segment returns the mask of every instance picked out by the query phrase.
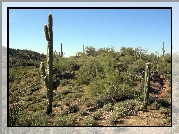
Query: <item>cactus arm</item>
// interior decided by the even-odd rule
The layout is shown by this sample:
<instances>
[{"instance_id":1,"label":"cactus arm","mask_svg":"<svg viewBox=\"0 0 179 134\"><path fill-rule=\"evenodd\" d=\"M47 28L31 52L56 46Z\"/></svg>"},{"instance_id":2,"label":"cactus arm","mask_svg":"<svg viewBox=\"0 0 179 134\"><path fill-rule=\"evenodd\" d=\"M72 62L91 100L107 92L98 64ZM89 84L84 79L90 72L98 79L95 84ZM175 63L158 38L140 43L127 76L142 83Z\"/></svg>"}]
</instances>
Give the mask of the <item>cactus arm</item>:
<instances>
[{"instance_id":1,"label":"cactus arm","mask_svg":"<svg viewBox=\"0 0 179 134\"><path fill-rule=\"evenodd\" d=\"M44 26L44 31L46 40L49 41L50 39L49 40L48 28L46 24Z\"/></svg>"}]
</instances>

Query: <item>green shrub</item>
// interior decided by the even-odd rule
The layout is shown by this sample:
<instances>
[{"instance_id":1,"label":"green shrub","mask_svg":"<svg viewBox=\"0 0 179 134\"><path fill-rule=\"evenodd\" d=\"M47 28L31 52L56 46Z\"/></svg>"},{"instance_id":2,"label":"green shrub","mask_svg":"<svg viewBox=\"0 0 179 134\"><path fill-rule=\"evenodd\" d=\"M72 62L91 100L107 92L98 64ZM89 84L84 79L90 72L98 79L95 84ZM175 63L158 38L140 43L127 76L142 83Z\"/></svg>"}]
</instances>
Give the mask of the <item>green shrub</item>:
<instances>
[{"instance_id":1,"label":"green shrub","mask_svg":"<svg viewBox=\"0 0 179 134\"><path fill-rule=\"evenodd\" d=\"M94 120L92 116L87 116L87 118L86 116L82 122L81 121L81 126L95 126L97 124L95 120Z\"/></svg>"},{"instance_id":2,"label":"green shrub","mask_svg":"<svg viewBox=\"0 0 179 134\"><path fill-rule=\"evenodd\" d=\"M67 109L65 109L61 111L59 115L60 116L69 116L67 115L71 112Z\"/></svg>"},{"instance_id":3,"label":"green shrub","mask_svg":"<svg viewBox=\"0 0 179 134\"><path fill-rule=\"evenodd\" d=\"M95 120L99 120L102 114L102 111L98 110L100 111L97 111L93 113L92 114L93 119Z\"/></svg>"},{"instance_id":4,"label":"green shrub","mask_svg":"<svg viewBox=\"0 0 179 134\"><path fill-rule=\"evenodd\" d=\"M104 98L102 97L98 97L100 98L96 99L94 103L95 103L97 108L102 108L104 106L105 102Z\"/></svg>"},{"instance_id":5,"label":"green shrub","mask_svg":"<svg viewBox=\"0 0 179 134\"><path fill-rule=\"evenodd\" d=\"M37 102L37 104L32 104L27 108L30 110L36 112L36 111L40 111L45 108L41 105L40 106Z\"/></svg>"},{"instance_id":6,"label":"green shrub","mask_svg":"<svg viewBox=\"0 0 179 134\"><path fill-rule=\"evenodd\" d=\"M33 117L32 115L29 119L28 117L28 122L30 126L48 126L48 123L50 119L50 116L44 115L43 116L42 112L37 112L33 114ZM43 109L38 110L40 111Z\"/></svg>"},{"instance_id":7,"label":"green shrub","mask_svg":"<svg viewBox=\"0 0 179 134\"><path fill-rule=\"evenodd\" d=\"M29 89L26 93L27 96L34 94L32 93L34 92L30 90Z\"/></svg>"},{"instance_id":8,"label":"green shrub","mask_svg":"<svg viewBox=\"0 0 179 134\"><path fill-rule=\"evenodd\" d=\"M41 93L43 94L39 94L41 95L39 96L41 99L46 98L46 93Z\"/></svg>"},{"instance_id":9,"label":"green shrub","mask_svg":"<svg viewBox=\"0 0 179 134\"><path fill-rule=\"evenodd\" d=\"M78 112L79 115L82 116L86 116L87 115L87 111L84 109L80 109Z\"/></svg>"},{"instance_id":10,"label":"green shrub","mask_svg":"<svg viewBox=\"0 0 179 134\"><path fill-rule=\"evenodd\" d=\"M92 102L90 101L85 101L84 105L87 107L89 107L93 106Z\"/></svg>"},{"instance_id":11,"label":"green shrub","mask_svg":"<svg viewBox=\"0 0 179 134\"><path fill-rule=\"evenodd\" d=\"M57 117L57 119L55 121L54 125L57 126L73 126L74 121L74 117L73 117L70 115L65 115L63 116Z\"/></svg>"},{"instance_id":12,"label":"green shrub","mask_svg":"<svg viewBox=\"0 0 179 134\"><path fill-rule=\"evenodd\" d=\"M27 101L35 102L36 98L35 96L31 95L29 96L28 96L24 99Z\"/></svg>"},{"instance_id":13,"label":"green shrub","mask_svg":"<svg viewBox=\"0 0 179 134\"><path fill-rule=\"evenodd\" d=\"M113 110L112 104L110 103L105 105L104 104L103 109L105 111L109 111Z\"/></svg>"},{"instance_id":14,"label":"green shrub","mask_svg":"<svg viewBox=\"0 0 179 134\"><path fill-rule=\"evenodd\" d=\"M76 98L81 98L82 94L80 93L75 93L74 96Z\"/></svg>"},{"instance_id":15,"label":"green shrub","mask_svg":"<svg viewBox=\"0 0 179 134\"><path fill-rule=\"evenodd\" d=\"M69 97L65 97L62 101L64 105L69 106L70 104L70 98Z\"/></svg>"},{"instance_id":16,"label":"green shrub","mask_svg":"<svg viewBox=\"0 0 179 134\"><path fill-rule=\"evenodd\" d=\"M160 104L162 103L158 103L156 100L153 104L152 102L151 109L154 110L159 110L162 105Z\"/></svg>"},{"instance_id":17,"label":"green shrub","mask_svg":"<svg viewBox=\"0 0 179 134\"><path fill-rule=\"evenodd\" d=\"M161 114L163 114L167 117L171 116L171 109L163 107L162 108L161 106L159 110Z\"/></svg>"},{"instance_id":18,"label":"green shrub","mask_svg":"<svg viewBox=\"0 0 179 134\"><path fill-rule=\"evenodd\" d=\"M77 112L79 109L77 104L71 104L70 103L69 108L70 113Z\"/></svg>"},{"instance_id":19,"label":"green shrub","mask_svg":"<svg viewBox=\"0 0 179 134\"><path fill-rule=\"evenodd\" d=\"M156 101L156 98L152 97L151 98L150 97L148 101L149 105L150 105Z\"/></svg>"},{"instance_id":20,"label":"green shrub","mask_svg":"<svg viewBox=\"0 0 179 134\"><path fill-rule=\"evenodd\" d=\"M95 77L96 77L97 72L102 72L103 72L103 68L100 64L100 62L95 58L91 57L90 56L86 62L85 60L85 62L76 73L75 78L76 78L76 82L79 84L90 84L90 81ZM96 70L97 68L97 71Z\"/></svg>"},{"instance_id":21,"label":"green shrub","mask_svg":"<svg viewBox=\"0 0 179 134\"><path fill-rule=\"evenodd\" d=\"M89 90L89 92L91 95L100 96L104 95L106 90L108 86L108 84L107 84L105 79L101 79L98 77L99 78L95 78L90 81Z\"/></svg>"},{"instance_id":22,"label":"green shrub","mask_svg":"<svg viewBox=\"0 0 179 134\"><path fill-rule=\"evenodd\" d=\"M69 82L65 79L62 79L60 82L61 87L62 86L66 86L68 83Z\"/></svg>"},{"instance_id":23,"label":"green shrub","mask_svg":"<svg viewBox=\"0 0 179 134\"><path fill-rule=\"evenodd\" d=\"M109 123L113 125L115 124L119 116L119 113L116 111L114 112L113 113L110 117L109 119Z\"/></svg>"},{"instance_id":24,"label":"green shrub","mask_svg":"<svg viewBox=\"0 0 179 134\"><path fill-rule=\"evenodd\" d=\"M168 107L172 105L167 101L169 100L164 99L160 99L156 101L161 104L163 107Z\"/></svg>"},{"instance_id":25,"label":"green shrub","mask_svg":"<svg viewBox=\"0 0 179 134\"><path fill-rule=\"evenodd\" d=\"M61 94L66 95L70 93L70 90L68 89L64 89L66 90L61 91Z\"/></svg>"},{"instance_id":26,"label":"green shrub","mask_svg":"<svg viewBox=\"0 0 179 134\"><path fill-rule=\"evenodd\" d=\"M117 86L113 85L108 88L108 90L106 90L105 96L105 100L109 102L117 102L115 101L130 99L134 98L134 90L132 89L131 88L128 84L122 83L124 84L116 85Z\"/></svg>"}]
</instances>

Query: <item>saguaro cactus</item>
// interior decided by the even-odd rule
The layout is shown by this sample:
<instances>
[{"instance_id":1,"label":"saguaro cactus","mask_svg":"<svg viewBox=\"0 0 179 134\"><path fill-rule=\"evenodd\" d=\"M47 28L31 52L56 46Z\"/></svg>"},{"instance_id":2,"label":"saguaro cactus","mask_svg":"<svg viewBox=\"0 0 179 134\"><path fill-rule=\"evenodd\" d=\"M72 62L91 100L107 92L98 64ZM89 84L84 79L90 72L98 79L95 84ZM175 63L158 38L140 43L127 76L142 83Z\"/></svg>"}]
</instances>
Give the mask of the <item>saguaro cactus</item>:
<instances>
[{"instance_id":1,"label":"saguaro cactus","mask_svg":"<svg viewBox=\"0 0 179 134\"><path fill-rule=\"evenodd\" d=\"M61 57L63 57L62 45L62 42L61 45Z\"/></svg>"},{"instance_id":2,"label":"saguaro cactus","mask_svg":"<svg viewBox=\"0 0 179 134\"><path fill-rule=\"evenodd\" d=\"M162 49L163 53L163 57L165 52L164 46L164 43L163 41L163 47Z\"/></svg>"},{"instance_id":3,"label":"saguaro cactus","mask_svg":"<svg viewBox=\"0 0 179 134\"><path fill-rule=\"evenodd\" d=\"M53 81L53 28L52 30L53 21L52 14L49 14L48 17L48 27L45 23L44 28L45 37L47 41L47 69L45 72L45 67L43 62L41 62L40 66L40 70L42 73L43 80L44 80L46 85L47 91L47 105L46 114L48 114L52 113L52 109L53 93L53 89L57 88L57 87L60 83L60 81L59 80Z\"/></svg>"},{"instance_id":4,"label":"saguaro cactus","mask_svg":"<svg viewBox=\"0 0 179 134\"><path fill-rule=\"evenodd\" d=\"M83 47L83 55L84 53L85 50L84 49L84 44Z\"/></svg>"},{"instance_id":5,"label":"saguaro cactus","mask_svg":"<svg viewBox=\"0 0 179 134\"><path fill-rule=\"evenodd\" d=\"M145 77L144 88L144 109L146 109L148 104L149 93L150 83L150 63L146 63L145 73Z\"/></svg>"}]
</instances>

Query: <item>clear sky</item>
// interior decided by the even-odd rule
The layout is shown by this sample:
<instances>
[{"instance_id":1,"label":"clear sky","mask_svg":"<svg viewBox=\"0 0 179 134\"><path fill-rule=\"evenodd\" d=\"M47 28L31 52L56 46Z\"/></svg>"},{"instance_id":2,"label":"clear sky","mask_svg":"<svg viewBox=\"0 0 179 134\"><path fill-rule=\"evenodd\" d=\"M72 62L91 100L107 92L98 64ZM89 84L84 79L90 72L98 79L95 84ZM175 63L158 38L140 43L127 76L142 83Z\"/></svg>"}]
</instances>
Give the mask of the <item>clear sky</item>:
<instances>
[{"instance_id":1,"label":"clear sky","mask_svg":"<svg viewBox=\"0 0 179 134\"><path fill-rule=\"evenodd\" d=\"M82 46L92 46L98 49L104 47L109 47L114 46L116 51L119 51L121 47L141 47L150 51L148 52L153 52L157 51L162 54L162 43L165 42L165 48L166 52L171 52L171 14L169 9L114 9L52 9L30 9L32 10L24 9L10 9L9 18L9 48L27 49L46 54L46 48L47 42L44 35L44 24L47 24L48 20L47 17L49 13L52 13L53 17L54 50L60 51L60 44L63 43L63 52L65 53L65 57L76 55L77 52L82 52Z\"/></svg>"}]
</instances>

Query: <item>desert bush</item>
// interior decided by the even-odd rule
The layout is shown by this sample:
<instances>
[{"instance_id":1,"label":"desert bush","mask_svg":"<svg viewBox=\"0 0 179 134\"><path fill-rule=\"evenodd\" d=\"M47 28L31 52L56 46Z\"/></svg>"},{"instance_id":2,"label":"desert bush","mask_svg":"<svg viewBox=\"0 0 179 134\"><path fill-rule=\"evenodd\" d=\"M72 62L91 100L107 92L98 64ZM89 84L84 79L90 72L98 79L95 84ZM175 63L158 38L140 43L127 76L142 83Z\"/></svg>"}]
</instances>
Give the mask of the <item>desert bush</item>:
<instances>
[{"instance_id":1,"label":"desert bush","mask_svg":"<svg viewBox=\"0 0 179 134\"><path fill-rule=\"evenodd\" d=\"M95 79L91 80L91 82L88 89L89 89L89 94L97 96L100 96L104 94L106 90L108 85L107 84L105 79L93 78Z\"/></svg>"},{"instance_id":2,"label":"desert bush","mask_svg":"<svg viewBox=\"0 0 179 134\"><path fill-rule=\"evenodd\" d=\"M92 116L87 116L87 118L86 116L82 122L81 121L81 126L95 126L97 124L95 120L94 120Z\"/></svg>"},{"instance_id":3,"label":"desert bush","mask_svg":"<svg viewBox=\"0 0 179 134\"><path fill-rule=\"evenodd\" d=\"M71 115L66 115L58 117L57 117L54 123L55 126L73 126L74 121L74 117Z\"/></svg>"},{"instance_id":4,"label":"desert bush","mask_svg":"<svg viewBox=\"0 0 179 134\"><path fill-rule=\"evenodd\" d=\"M159 109L160 113L165 115L167 117L171 116L171 109L163 107L160 107Z\"/></svg>"},{"instance_id":5,"label":"desert bush","mask_svg":"<svg viewBox=\"0 0 179 134\"><path fill-rule=\"evenodd\" d=\"M31 95L27 96L26 95L25 100L28 101L35 102L36 98L35 96Z\"/></svg>"},{"instance_id":6,"label":"desert bush","mask_svg":"<svg viewBox=\"0 0 179 134\"><path fill-rule=\"evenodd\" d=\"M27 116L26 120L27 118L28 126L48 126L48 123L50 119L50 116L45 115L44 116L42 112L36 112L32 115L34 116L29 116L31 115ZM22 126L24 126L23 124Z\"/></svg>"},{"instance_id":7,"label":"desert bush","mask_svg":"<svg viewBox=\"0 0 179 134\"><path fill-rule=\"evenodd\" d=\"M14 126L18 125L18 120L21 113L20 111L21 111L20 105L17 103L14 104L10 106L9 107L9 126Z\"/></svg>"},{"instance_id":8,"label":"desert bush","mask_svg":"<svg viewBox=\"0 0 179 134\"><path fill-rule=\"evenodd\" d=\"M144 76L145 66L145 61L142 59L137 59L137 60L133 62L133 63L129 65L129 67L128 71L132 74L139 75L137 76L142 76L143 77ZM131 77L133 77L132 75Z\"/></svg>"},{"instance_id":9,"label":"desert bush","mask_svg":"<svg viewBox=\"0 0 179 134\"><path fill-rule=\"evenodd\" d=\"M74 97L77 98L81 98L82 94L77 92L77 93L74 94Z\"/></svg>"},{"instance_id":10,"label":"desert bush","mask_svg":"<svg viewBox=\"0 0 179 134\"><path fill-rule=\"evenodd\" d=\"M61 91L61 94L66 95L70 93L70 90L68 89L64 89L66 90Z\"/></svg>"},{"instance_id":11,"label":"desert bush","mask_svg":"<svg viewBox=\"0 0 179 134\"><path fill-rule=\"evenodd\" d=\"M162 103L159 103L156 101L152 103L151 108L153 110L159 110L162 105L160 104Z\"/></svg>"},{"instance_id":12,"label":"desert bush","mask_svg":"<svg viewBox=\"0 0 179 134\"><path fill-rule=\"evenodd\" d=\"M79 115L82 116L86 116L87 115L87 111L84 109L80 109L78 112Z\"/></svg>"},{"instance_id":13,"label":"desert bush","mask_svg":"<svg viewBox=\"0 0 179 134\"><path fill-rule=\"evenodd\" d=\"M118 116L119 117L124 115L124 111L126 111L127 107L124 103L117 103L113 106L114 110L114 115L112 116L115 116L116 113ZM115 117L113 117L113 118L114 118Z\"/></svg>"},{"instance_id":14,"label":"desert bush","mask_svg":"<svg viewBox=\"0 0 179 134\"><path fill-rule=\"evenodd\" d=\"M134 115L138 112L136 111L142 110L142 105L143 103L138 100L136 100L130 99L132 100L127 100L123 102L117 103L113 106L115 112L117 112L119 117L122 116Z\"/></svg>"},{"instance_id":15,"label":"desert bush","mask_svg":"<svg viewBox=\"0 0 179 134\"><path fill-rule=\"evenodd\" d=\"M29 115L27 111L28 110L23 111L24 109L24 105L20 104L14 104L12 105L14 106L10 107L9 120L10 126L46 126L48 125L48 121L50 117L48 116L42 115L42 113L40 112L36 112L32 114L34 115ZM30 105L29 106L29 110L40 111L42 108L43 110L42 106L37 105L39 104L32 104ZM40 109L37 109L38 108Z\"/></svg>"},{"instance_id":16,"label":"desert bush","mask_svg":"<svg viewBox=\"0 0 179 134\"><path fill-rule=\"evenodd\" d=\"M112 104L110 103L105 105L104 104L103 109L105 111L109 111L113 110Z\"/></svg>"},{"instance_id":17,"label":"desert bush","mask_svg":"<svg viewBox=\"0 0 179 134\"><path fill-rule=\"evenodd\" d=\"M96 99L95 98L94 103L95 103L97 108L102 108L105 104L105 102L104 97L100 97Z\"/></svg>"},{"instance_id":18,"label":"desert bush","mask_svg":"<svg viewBox=\"0 0 179 134\"><path fill-rule=\"evenodd\" d=\"M71 112L67 109L65 109L61 111L59 115L60 116L69 116L67 115Z\"/></svg>"},{"instance_id":19,"label":"desert bush","mask_svg":"<svg viewBox=\"0 0 179 134\"><path fill-rule=\"evenodd\" d=\"M86 107L90 107L94 105L93 104L91 101L85 101L84 104Z\"/></svg>"},{"instance_id":20,"label":"desert bush","mask_svg":"<svg viewBox=\"0 0 179 134\"><path fill-rule=\"evenodd\" d=\"M132 89L131 88L128 84L123 84L125 83L119 85L115 85L117 86L113 85L108 88L108 90L106 90L105 96L105 100L109 102L117 102L115 101L130 99L134 98L134 90Z\"/></svg>"},{"instance_id":21,"label":"desert bush","mask_svg":"<svg viewBox=\"0 0 179 134\"><path fill-rule=\"evenodd\" d=\"M30 90L29 89L26 93L27 96L34 94L32 93L34 92Z\"/></svg>"},{"instance_id":22,"label":"desert bush","mask_svg":"<svg viewBox=\"0 0 179 134\"><path fill-rule=\"evenodd\" d=\"M46 98L47 93L46 95L46 93L43 93L38 96L42 99L45 98Z\"/></svg>"},{"instance_id":23,"label":"desert bush","mask_svg":"<svg viewBox=\"0 0 179 134\"><path fill-rule=\"evenodd\" d=\"M73 88L73 90L77 91L78 92L83 92L85 90L80 86L75 85Z\"/></svg>"},{"instance_id":24,"label":"desert bush","mask_svg":"<svg viewBox=\"0 0 179 134\"><path fill-rule=\"evenodd\" d=\"M69 106L71 102L70 101L70 97L65 97L62 101L64 105Z\"/></svg>"},{"instance_id":25,"label":"desert bush","mask_svg":"<svg viewBox=\"0 0 179 134\"><path fill-rule=\"evenodd\" d=\"M97 111L93 113L92 113L91 117L92 116L94 120L99 120L102 114L102 112L103 111L99 110Z\"/></svg>"},{"instance_id":26,"label":"desert bush","mask_svg":"<svg viewBox=\"0 0 179 134\"><path fill-rule=\"evenodd\" d=\"M44 108L41 104L40 106L37 102L37 104L32 104L27 108L30 110L36 112L36 111L40 111Z\"/></svg>"},{"instance_id":27,"label":"desert bush","mask_svg":"<svg viewBox=\"0 0 179 134\"><path fill-rule=\"evenodd\" d=\"M70 103L69 108L70 113L77 112L79 109L77 104L71 104Z\"/></svg>"},{"instance_id":28,"label":"desert bush","mask_svg":"<svg viewBox=\"0 0 179 134\"><path fill-rule=\"evenodd\" d=\"M85 63L84 65L83 63L83 67L82 65L78 71L77 71L75 76L76 80L76 83L81 84L89 84L91 80L95 77L96 77L96 73L99 72L103 72L103 70L102 66L101 66L99 61L95 58L90 58L89 56L89 58Z\"/></svg>"},{"instance_id":29,"label":"desert bush","mask_svg":"<svg viewBox=\"0 0 179 134\"><path fill-rule=\"evenodd\" d=\"M161 104L163 107L168 107L172 105L167 101L169 100L164 99L160 99L156 101Z\"/></svg>"},{"instance_id":30,"label":"desert bush","mask_svg":"<svg viewBox=\"0 0 179 134\"><path fill-rule=\"evenodd\" d=\"M149 105L150 105L156 101L156 98L154 97L150 97L148 101Z\"/></svg>"},{"instance_id":31,"label":"desert bush","mask_svg":"<svg viewBox=\"0 0 179 134\"><path fill-rule=\"evenodd\" d=\"M62 79L60 82L61 87L62 86L66 86L68 83L69 82L65 79Z\"/></svg>"},{"instance_id":32,"label":"desert bush","mask_svg":"<svg viewBox=\"0 0 179 134\"><path fill-rule=\"evenodd\" d=\"M115 124L119 116L119 114L116 110L115 113L114 111L110 117L108 122L113 125Z\"/></svg>"}]
</instances>

